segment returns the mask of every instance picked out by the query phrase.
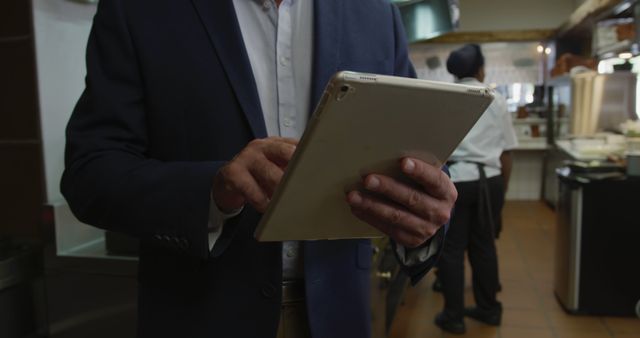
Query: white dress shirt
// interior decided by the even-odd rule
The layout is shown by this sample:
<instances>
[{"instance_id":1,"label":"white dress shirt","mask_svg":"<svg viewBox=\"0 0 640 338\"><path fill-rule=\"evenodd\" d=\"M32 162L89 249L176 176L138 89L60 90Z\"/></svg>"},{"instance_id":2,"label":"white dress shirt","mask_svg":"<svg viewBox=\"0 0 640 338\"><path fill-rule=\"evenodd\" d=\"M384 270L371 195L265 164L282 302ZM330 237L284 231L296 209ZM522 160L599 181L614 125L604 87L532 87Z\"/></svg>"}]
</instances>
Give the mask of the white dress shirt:
<instances>
[{"instance_id":1,"label":"white dress shirt","mask_svg":"<svg viewBox=\"0 0 640 338\"><path fill-rule=\"evenodd\" d=\"M265 122L268 136L279 136L299 139L305 130L310 112L312 66L313 28L313 2L309 0L283 0L279 6L272 0L234 0L233 2L256 85ZM285 242L283 246L283 275L287 278L297 278L302 277L300 250L298 242ZM224 221L238 214L241 210L228 215L221 213L212 201L210 211L209 240L211 250L222 232Z\"/></svg>"},{"instance_id":2,"label":"white dress shirt","mask_svg":"<svg viewBox=\"0 0 640 338\"><path fill-rule=\"evenodd\" d=\"M508 112L505 99L497 92L495 99L450 157L450 161L457 162L449 167L452 180L456 182L474 181L479 179L478 165L470 162L484 163L487 178L494 177L501 174L501 166L500 157L503 151L514 149L518 144L510 113ZM470 85L485 86L475 78L466 78L459 81L459 83Z\"/></svg>"}]
</instances>

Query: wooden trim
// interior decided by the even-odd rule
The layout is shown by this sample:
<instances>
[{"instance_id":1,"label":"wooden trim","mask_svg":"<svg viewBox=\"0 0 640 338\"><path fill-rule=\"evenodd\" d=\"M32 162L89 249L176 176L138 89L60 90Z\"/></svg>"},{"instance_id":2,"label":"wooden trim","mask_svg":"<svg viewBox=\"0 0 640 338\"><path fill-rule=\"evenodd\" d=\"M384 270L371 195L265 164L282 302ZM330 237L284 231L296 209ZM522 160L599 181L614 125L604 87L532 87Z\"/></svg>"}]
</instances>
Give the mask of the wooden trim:
<instances>
[{"instance_id":1,"label":"wooden trim","mask_svg":"<svg viewBox=\"0 0 640 338\"><path fill-rule=\"evenodd\" d=\"M502 31L480 32L455 32L446 34L432 39L415 42L414 44L449 43L475 43L498 42L514 42L537 41L544 41L550 39L553 35L556 29L539 29L535 30L522 30Z\"/></svg>"}]
</instances>

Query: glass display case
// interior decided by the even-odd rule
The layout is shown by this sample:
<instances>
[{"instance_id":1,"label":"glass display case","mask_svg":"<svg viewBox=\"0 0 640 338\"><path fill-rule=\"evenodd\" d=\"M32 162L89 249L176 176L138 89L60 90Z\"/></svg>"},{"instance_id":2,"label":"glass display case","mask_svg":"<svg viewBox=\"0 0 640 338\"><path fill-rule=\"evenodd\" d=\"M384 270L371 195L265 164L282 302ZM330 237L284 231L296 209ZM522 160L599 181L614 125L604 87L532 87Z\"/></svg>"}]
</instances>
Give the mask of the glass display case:
<instances>
[{"instance_id":1,"label":"glass display case","mask_svg":"<svg viewBox=\"0 0 640 338\"><path fill-rule=\"evenodd\" d=\"M547 104L546 111L548 116L547 127L549 131L547 134L547 143L551 145L557 140L569 137L570 129L570 116L572 109L572 102L571 98L572 90L572 81L570 75L564 75L551 79L547 84Z\"/></svg>"},{"instance_id":2,"label":"glass display case","mask_svg":"<svg viewBox=\"0 0 640 338\"><path fill-rule=\"evenodd\" d=\"M570 134L570 116L572 109L572 83L571 76L567 74L553 78L546 83L546 113L548 117L546 124L548 132L546 135L547 151L544 158L543 170L542 197L545 202L550 206L556 208L559 196L558 192L559 182L556 175L556 168L560 167L570 157L556 147L557 140L567 139Z\"/></svg>"},{"instance_id":3,"label":"glass display case","mask_svg":"<svg viewBox=\"0 0 640 338\"><path fill-rule=\"evenodd\" d=\"M513 83L508 85L497 86L496 90L505 97L508 111L512 113L512 119L514 127L519 144L519 149L533 150L546 148L547 123L546 116L546 109L542 102L542 86L538 86L532 83Z\"/></svg>"}]
</instances>

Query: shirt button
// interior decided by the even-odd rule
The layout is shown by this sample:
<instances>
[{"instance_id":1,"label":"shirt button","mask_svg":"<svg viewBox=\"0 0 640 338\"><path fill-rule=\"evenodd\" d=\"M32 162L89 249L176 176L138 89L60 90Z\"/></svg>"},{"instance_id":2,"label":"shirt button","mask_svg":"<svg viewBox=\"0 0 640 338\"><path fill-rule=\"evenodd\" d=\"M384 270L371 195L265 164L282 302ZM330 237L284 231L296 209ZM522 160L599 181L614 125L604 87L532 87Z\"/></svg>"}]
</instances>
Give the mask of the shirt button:
<instances>
[{"instance_id":1,"label":"shirt button","mask_svg":"<svg viewBox=\"0 0 640 338\"><path fill-rule=\"evenodd\" d=\"M286 254L286 255L288 258L292 258L296 256L296 250L292 249L289 249Z\"/></svg>"},{"instance_id":2,"label":"shirt button","mask_svg":"<svg viewBox=\"0 0 640 338\"><path fill-rule=\"evenodd\" d=\"M270 1L266 0L267 1L263 1L262 5L265 10L266 10L270 9L271 5Z\"/></svg>"},{"instance_id":3,"label":"shirt button","mask_svg":"<svg viewBox=\"0 0 640 338\"><path fill-rule=\"evenodd\" d=\"M284 126L289 127L291 127L293 125L293 121L289 118L285 118L283 122Z\"/></svg>"},{"instance_id":4,"label":"shirt button","mask_svg":"<svg viewBox=\"0 0 640 338\"><path fill-rule=\"evenodd\" d=\"M288 60L288 58L283 56L283 57L280 58L280 63L282 66L286 66L288 63L289 58Z\"/></svg>"}]
</instances>

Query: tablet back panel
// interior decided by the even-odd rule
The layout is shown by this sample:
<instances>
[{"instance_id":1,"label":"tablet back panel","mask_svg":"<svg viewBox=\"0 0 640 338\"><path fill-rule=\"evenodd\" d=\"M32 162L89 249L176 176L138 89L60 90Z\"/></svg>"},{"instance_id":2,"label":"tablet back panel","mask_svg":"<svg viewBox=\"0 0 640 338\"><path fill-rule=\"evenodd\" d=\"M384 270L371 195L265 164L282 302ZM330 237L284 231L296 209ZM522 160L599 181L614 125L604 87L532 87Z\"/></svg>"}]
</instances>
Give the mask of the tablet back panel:
<instances>
[{"instance_id":1,"label":"tablet back panel","mask_svg":"<svg viewBox=\"0 0 640 338\"><path fill-rule=\"evenodd\" d=\"M399 160L408 155L434 164L434 158L443 164L493 100L492 92L488 88L458 85L361 73L342 72L335 75L328 85L321 101L313 115L281 182L256 231L256 238L262 241L307 240L382 237L379 231L354 217L346 201L346 192L358 186L363 175L370 173L387 174L403 180L399 167Z\"/></svg>"}]
</instances>

